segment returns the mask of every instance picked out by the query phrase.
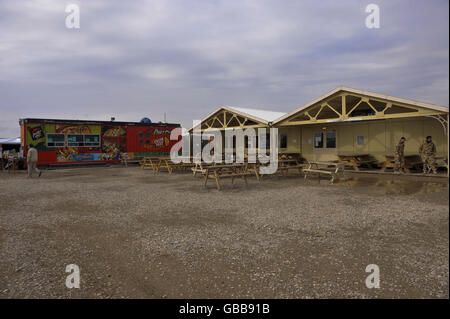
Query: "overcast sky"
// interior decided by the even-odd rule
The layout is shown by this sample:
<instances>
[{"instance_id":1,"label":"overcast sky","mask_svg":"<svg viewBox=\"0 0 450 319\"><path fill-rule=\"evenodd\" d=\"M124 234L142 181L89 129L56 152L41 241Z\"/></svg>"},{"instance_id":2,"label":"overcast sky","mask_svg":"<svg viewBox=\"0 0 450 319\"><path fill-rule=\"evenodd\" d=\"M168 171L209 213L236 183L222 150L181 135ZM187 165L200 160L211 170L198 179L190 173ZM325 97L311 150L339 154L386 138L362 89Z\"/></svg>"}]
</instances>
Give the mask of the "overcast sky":
<instances>
[{"instance_id":1,"label":"overcast sky","mask_svg":"<svg viewBox=\"0 0 450 319\"><path fill-rule=\"evenodd\" d=\"M413 1L367 1L221 0L167 0L163 1L85 0L78 1L46 0L0 0L0 137L19 137L18 118L30 117L109 120L113 115L117 120L138 121L145 116L155 121L163 120L166 111L168 121L191 127L193 119L200 119L220 105L247 107L287 112L341 85L448 106L449 94L449 0ZM380 6L380 29L369 29L365 27L366 6L372 2ZM80 6L80 29L67 29L65 7L72 2Z\"/></svg>"}]
</instances>

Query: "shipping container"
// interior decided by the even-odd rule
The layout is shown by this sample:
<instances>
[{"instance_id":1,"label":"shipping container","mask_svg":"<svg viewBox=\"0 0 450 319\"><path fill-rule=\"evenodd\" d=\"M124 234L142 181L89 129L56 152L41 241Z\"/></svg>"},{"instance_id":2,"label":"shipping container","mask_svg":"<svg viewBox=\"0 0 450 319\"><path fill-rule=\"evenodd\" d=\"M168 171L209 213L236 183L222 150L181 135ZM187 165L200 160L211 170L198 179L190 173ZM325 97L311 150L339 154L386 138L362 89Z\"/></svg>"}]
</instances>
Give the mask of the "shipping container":
<instances>
[{"instance_id":1,"label":"shipping container","mask_svg":"<svg viewBox=\"0 0 450 319\"><path fill-rule=\"evenodd\" d=\"M128 159L139 159L146 156L165 156L169 155L171 148L178 140L170 140L172 130L179 128L180 124L162 123L122 122L111 121L67 120L27 118L19 120L21 128L21 144L25 151L30 144L38 150L38 166L87 163L99 163L118 162L126 155Z\"/></svg>"}]
</instances>

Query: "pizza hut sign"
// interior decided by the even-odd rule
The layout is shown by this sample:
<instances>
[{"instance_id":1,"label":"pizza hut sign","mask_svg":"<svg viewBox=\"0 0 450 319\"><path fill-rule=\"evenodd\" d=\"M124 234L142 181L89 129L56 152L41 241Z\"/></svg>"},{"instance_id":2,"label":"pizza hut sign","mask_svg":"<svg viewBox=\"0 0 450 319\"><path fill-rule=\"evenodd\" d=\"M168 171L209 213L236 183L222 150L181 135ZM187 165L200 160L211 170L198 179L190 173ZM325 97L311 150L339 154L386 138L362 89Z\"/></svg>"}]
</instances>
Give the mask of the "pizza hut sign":
<instances>
[{"instance_id":1,"label":"pizza hut sign","mask_svg":"<svg viewBox=\"0 0 450 319\"><path fill-rule=\"evenodd\" d=\"M169 134L169 135L171 134L171 130L165 129L155 129L153 132L154 135Z\"/></svg>"},{"instance_id":2,"label":"pizza hut sign","mask_svg":"<svg viewBox=\"0 0 450 319\"><path fill-rule=\"evenodd\" d=\"M44 133L41 127L42 126L36 126L38 127L29 128L29 131L31 136L33 140L37 140L42 138L44 137Z\"/></svg>"}]
</instances>

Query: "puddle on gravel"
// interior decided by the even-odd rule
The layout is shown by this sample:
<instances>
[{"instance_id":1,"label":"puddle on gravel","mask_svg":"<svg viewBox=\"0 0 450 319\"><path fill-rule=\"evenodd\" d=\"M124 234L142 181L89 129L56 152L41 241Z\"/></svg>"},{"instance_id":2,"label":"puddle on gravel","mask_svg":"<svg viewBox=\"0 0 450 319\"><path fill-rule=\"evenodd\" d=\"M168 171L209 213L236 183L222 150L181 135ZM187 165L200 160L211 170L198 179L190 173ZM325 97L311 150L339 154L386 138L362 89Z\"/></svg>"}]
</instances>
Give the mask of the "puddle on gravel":
<instances>
[{"instance_id":1,"label":"puddle on gravel","mask_svg":"<svg viewBox=\"0 0 450 319\"><path fill-rule=\"evenodd\" d=\"M444 182L422 181L400 180L392 180L369 178L359 177L350 178L336 181L334 185L340 186L363 187L370 187L375 193L386 195L390 194L401 195L424 194L446 192L449 190L449 184Z\"/></svg>"}]
</instances>

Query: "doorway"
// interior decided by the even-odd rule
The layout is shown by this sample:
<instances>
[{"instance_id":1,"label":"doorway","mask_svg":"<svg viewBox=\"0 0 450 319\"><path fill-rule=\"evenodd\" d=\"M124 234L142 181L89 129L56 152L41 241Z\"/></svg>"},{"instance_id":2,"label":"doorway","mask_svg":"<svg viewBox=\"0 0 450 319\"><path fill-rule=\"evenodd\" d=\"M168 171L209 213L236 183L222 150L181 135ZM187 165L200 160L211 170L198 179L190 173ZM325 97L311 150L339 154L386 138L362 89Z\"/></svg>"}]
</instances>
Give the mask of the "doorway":
<instances>
[{"instance_id":1,"label":"doorway","mask_svg":"<svg viewBox=\"0 0 450 319\"><path fill-rule=\"evenodd\" d=\"M313 138L313 156L315 161L333 161L337 159L337 135L336 130L322 130L320 131L315 131Z\"/></svg>"}]
</instances>

